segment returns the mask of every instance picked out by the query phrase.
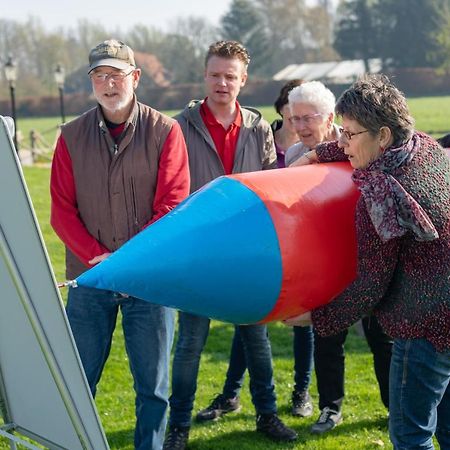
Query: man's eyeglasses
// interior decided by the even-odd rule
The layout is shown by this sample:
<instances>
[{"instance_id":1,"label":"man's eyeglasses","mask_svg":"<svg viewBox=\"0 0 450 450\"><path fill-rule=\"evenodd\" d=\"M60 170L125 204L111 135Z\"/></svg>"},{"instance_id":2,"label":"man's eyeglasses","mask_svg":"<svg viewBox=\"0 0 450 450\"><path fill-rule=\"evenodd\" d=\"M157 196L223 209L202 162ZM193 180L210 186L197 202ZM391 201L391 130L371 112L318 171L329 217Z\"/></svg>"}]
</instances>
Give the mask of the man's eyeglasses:
<instances>
[{"instance_id":1,"label":"man's eyeglasses","mask_svg":"<svg viewBox=\"0 0 450 450\"><path fill-rule=\"evenodd\" d=\"M346 140L349 141L355 136L369 131L370 130L364 130L359 132L353 133L347 130L346 130L342 127L340 127L339 130L341 134L341 135L345 136Z\"/></svg>"},{"instance_id":2,"label":"man's eyeglasses","mask_svg":"<svg viewBox=\"0 0 450 450\"><path fill-rule=\"evenodd\" d=\"M98 73L94 72L90 74L89 75L92 81L99 84L104 83L108 80L112 80L114 82L119 82L123 81L123 80L134 72L134 70L133 70L128 73L122 72L123 71L116 72L102 73Z\"/></svg>"},{"instance_id":3,"label":"man's eyeglasses","mask_svg":"<svg viewBox=\"0 0 450 450\"><path fill-rule=\"evenodd\" d=\"M323 116L323 114L321 113L317 113L308 115L300 116L291 116L289 119L290 123L294 125L299 124L302 122L306 125L308 125L315 121L316 118Z\"/></svg>"}]
</instances>

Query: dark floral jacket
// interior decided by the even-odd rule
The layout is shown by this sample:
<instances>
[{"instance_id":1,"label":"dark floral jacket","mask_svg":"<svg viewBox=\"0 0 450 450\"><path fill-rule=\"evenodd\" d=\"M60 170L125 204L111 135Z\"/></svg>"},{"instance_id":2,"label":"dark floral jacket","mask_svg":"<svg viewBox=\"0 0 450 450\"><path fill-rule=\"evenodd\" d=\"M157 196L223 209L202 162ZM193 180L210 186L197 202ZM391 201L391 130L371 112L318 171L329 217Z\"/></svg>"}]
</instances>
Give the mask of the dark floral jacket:
<instances>
[{"instance_id":1,"label":"dark floral jacket","mask_svg":"<svg viewBox=\"0 0 450 450\"><path fill-rule=\"evenodd\" d=\"M356 278L346 289L328 304L313 311L312 316L314 327L320 335L331 335L342 331L363 316L374 312L386 333L395 338L425 338L439 351L450 350L450 159L436 141L422 133L415 133L408 143L398 148L389 148L365 170L354 170L353 179L361 193L355 213L358 247L358 265ZM317 151L320 163L347 159L334 141L318 146Z\"/></svg>"}]
</instances>

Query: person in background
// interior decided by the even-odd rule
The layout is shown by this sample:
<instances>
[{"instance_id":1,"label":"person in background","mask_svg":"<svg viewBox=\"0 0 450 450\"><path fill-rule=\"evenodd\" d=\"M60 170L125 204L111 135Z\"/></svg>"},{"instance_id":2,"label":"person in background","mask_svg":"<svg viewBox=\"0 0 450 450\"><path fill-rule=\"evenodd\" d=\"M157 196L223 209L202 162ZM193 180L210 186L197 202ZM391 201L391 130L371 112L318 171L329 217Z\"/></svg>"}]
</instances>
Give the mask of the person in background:
<instances>
[{"instance_id":1,"label":"person in background","mask_svg":"<svg viewBox=\"0 0 450 450\"><path fill-rule=\"evenodd\" d=\"M288 148L299 141L298 134L290 120L291 114L288 102L288 95L291 90L304 82L300 79L294 79L289 81L282 87L274 105L276 112L280 115L281 119L277 119L272 122L271 126L274 137L275 148L277 155L277 167L282 168L286 167L285 162L285 154Z\"/></svg>"},{"instance_id":2,"label":"person in background","mask_svg":"<svg viewBox=\"0 0 450 450\"><path fill-rule=\"evenodd\" d=\"M301 327L293 326L294 334L293 344L294 362L294 388L291 398L292 406L291 411L294 416L305 417L310 417L313 413L313 406L311 397L309 393L309 389L313 364L314 338L312 327L308 326ZM283 119L274 121L271 126L274 133L275 146L276 148L279 168L286 167L285 157L286 151L299 141L299 135L294 125L291 120L292 114L291 108L289 104L289 95L292 90L302 84L304 80L294 79L286 83L281 90L279 95L274 105L277 112Z\"/></svg>"},{"instance_id":3,"label":"person in background","mask_svg":"<svg viewBox=\"0 0 450 450\"><path fill-rule=\"evenodd\" d=\"M211 45L206 56L204 77L207 96L203 101L192 101L177 118L182 128L188 149L192 192L218 177L227 174L271 169L276 167L276 156L270 127L257 110L241 107L237 100L241 88L245 85L247 78L247 69L250 59L247 51L240 43L233 41L220 41ZM172 378L172 393L170 399L169 431L164 444L164 450L175 450L187 448L201 355L209 332L210 319L183 312L179 312L179 334L173 361ZM278 441L292 441L297 439L297 432L285 426L278 416L273 375L271 348L266 325L235 326L235 339L242 343L250 376L250 389L256 412L256 429L271 439ZM215 408L223 413L239 409L239 398L221 395L214 400Z\"/></svg>"},{"instance_id":4,"label":"person in background","mask_svg":"<svg viewBox=\"0 0 450 450\"><path fill-rule=\"evenodd\" d=\"M312 81L295 88L289 94L289 104L291 111L291 121L294 125L300 139L299 143L293 145L286 153L286 166L302 165L308 158L309 152L321 143L338 139L341 134L338 127L334 122L335 95L319 81ZM316 333L314 337L314 361L319 397L320 416L310 429L312 433L321 434L330 430L342 422L342 405L345 393L344 386L345 364L345 355L344 346L348 332L347 328L332 336L322 336ZM374 367L383 403L388 409L389 405L389 370L391 355L392 339L384 333L375 317L369 316L362 319L364 333L374 358Z\"/></svg>"},{"instance_id":5,"label":"person in background","mask_svg":"<svg viewBox=\"0 0 450 450\"><path fill-rule=\"evenodd\" d=\"M352 178L361 193L356 207L355 218L358 249L357 276L351 284L328 304L285 322L290 325L312 322L318 335L336 335L370 311L377 317L382 327L394 340L389 384L390 396L389 431L394 450L434 448L432 438L435 433L441 449L450 449L450 160L440 145L433 139L423 133L414 130L414 121L409 112L405 96L383 75L366 75L344 92L337 102L336 111L342 118L342 132L339 141L318 146L303 158L302 164L348 159L354 170Z\"/></svg>"},{"instance_id":6,"label":"person in background","mask_svg":"<svg viewBox=\"0 0 450 450\"><path fill-rule=\"evenodd\" d=\"M189 171L186 147L181 129L176 121L137 101L135 93L142 72L136 67L133 50L118 40L110 39L94 47L89 54L89 74L97 106L74 120L62 126L52 163L51 180L51 225L66 247L66 274L68 279L74 279L83 272L106 258L146 226L156 221L182 201L189 193ZM119 308L122 313L122 323L126 347L136 393L136 425L134 443L137 450L161 449L165 432L168 397L169 362L174 330L174 314L173 310L115 292L84 287L70 288L68 294L67 315L93 397L109 354Z\"/></svg>"},{"instance_id":7,"label":"person in background","mask_svg":"<svg viewBox=\"0 0 450 450\"><path fill-rule=\"evenodd\" d=\"M450 148L450 133L448 134L447 134L438 139L437 138L437 142L443 147L446 148Z\"/></svg>"},{"instance_id":8,"label":"person in background","mask_svg":"<svg viewBox=\"0 0 450 450\"><path fill-rule=\"evenodd\" d=\"M310 384L313 361L313 336L312 327L294 327L294 339L293 343L295 364L294 369L295 386L292 395L292 413L296 416L308 417L312 415L313 407L308 390ZM221 393L208 406L197 413L196 418L199 421L215 420L227 413L240 411L239 409L223 408L223 399L238 399L243 385L245 373L247 367L243 343L240 338L239 333L235 333L232 344L228 368L224 385ZM301 84L303 80L291 80L283 86L274 105L283 120L277 120L271 123L277 155L277 167L284 167L284 153L287 148L299 140L295 129L289 121L290 113L288 102L288 93L295 87Z\"/></svg>"},{"instance_id":9,"label":"person in background","mask_svg":"<svg viewBox=\"0 0 450 450\"><path fill-rule=\"evenodd\" d=\"M295 130L299 140L286 151L285 160L286 167L296 166L296 161L302 156L318 144L324 142L337 139L339 135L339 128L334 122L334 113L335 95L320 82L316 81L309 81L291 90L288 97L290 113L291 114L289 119Z\"/></svg>"}]
</instances>

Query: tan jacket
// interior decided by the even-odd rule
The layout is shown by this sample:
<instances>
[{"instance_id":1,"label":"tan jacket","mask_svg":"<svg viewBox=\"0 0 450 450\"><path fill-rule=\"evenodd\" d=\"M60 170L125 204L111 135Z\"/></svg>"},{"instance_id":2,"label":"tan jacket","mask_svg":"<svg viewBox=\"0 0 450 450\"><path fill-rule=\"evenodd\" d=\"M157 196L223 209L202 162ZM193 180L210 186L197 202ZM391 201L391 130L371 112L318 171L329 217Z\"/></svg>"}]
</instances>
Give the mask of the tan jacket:
<instances>
[{"instance_id":1,"label":"tan jacket","mask_svg":"<svg viewBox=\"0 0 450 450\"><path fill-rule=\"evenodd\" d=\"M202 101L192 101L187 106L175 119L179 122L183 132L188 150L191 179L191 192L195 191L210 181L225 174L222 162L216 150L214 143L200 114L200 108ZM277 160L272 132L269 123L265 121L257 110L246 107L241 107L242 123L237 144L233 169L233 173L238 173L277 168Z\"/></svg>"}]
</instances>

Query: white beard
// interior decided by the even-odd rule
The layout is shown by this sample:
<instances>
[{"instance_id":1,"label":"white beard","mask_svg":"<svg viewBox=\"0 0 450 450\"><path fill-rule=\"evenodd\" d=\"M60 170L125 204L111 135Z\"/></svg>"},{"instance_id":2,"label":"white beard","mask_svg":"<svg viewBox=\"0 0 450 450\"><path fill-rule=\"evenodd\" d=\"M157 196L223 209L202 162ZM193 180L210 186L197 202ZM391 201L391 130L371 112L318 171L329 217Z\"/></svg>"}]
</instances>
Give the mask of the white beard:
<instances>
[{"instance_id":1,"label":"white beard","mask_svg":"<svg viewBox=\"0 0 450 450\"><path fill-rule=\"evenodd\" d=\"M102 106L103 109L111 113L112 114L122 111L126 108L128 108L129 105L132 99L132 97L124 97L124 98L116 100L114 103L108 102L101 101L97 99L98 103Z\"/></svg>"}]
</instances>

